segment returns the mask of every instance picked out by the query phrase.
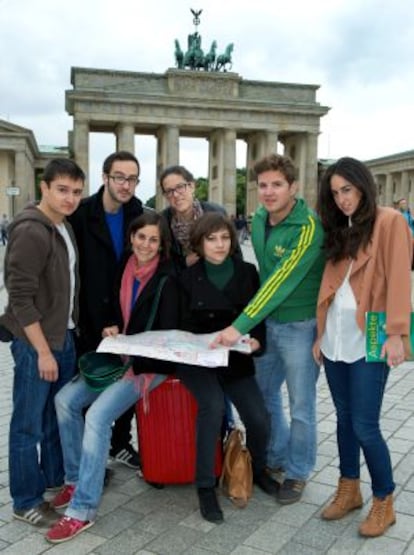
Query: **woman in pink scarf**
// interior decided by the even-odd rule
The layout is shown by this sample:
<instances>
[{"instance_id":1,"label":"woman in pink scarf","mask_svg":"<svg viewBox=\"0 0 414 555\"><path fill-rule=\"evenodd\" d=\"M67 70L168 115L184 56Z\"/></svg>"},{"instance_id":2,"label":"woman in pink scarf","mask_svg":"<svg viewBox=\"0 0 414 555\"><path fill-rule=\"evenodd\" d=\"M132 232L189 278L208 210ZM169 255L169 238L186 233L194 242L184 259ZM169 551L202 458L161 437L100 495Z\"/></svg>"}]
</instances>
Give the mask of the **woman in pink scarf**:
<instances>
[{"instance_id":1,"label":"woman in pink scarf","mask_svg":"<svg viewBox=\"0 0 414 555\"><path fill-rule=\"evenodd\" d=\"M106 462L108 457L112 422L146 393L166 380L166 374L174 372L175 366L169 362L134 356L131 366L123 377L100 393L90 389L83 378L79 376L62 389L55 399L65 467L65 485L52 502L55 508L67 507L65 514L47 533L46 538L50 543L60 543L71 539L94 524L102 492ZM142 214L131 223L129 234L131 249L125 258L116 301L113 321L103 330L103 336L138 333L147 330L153 306L157 301L161 281L162 287L151 329L175 329L178 323L178 292L175 280L171 275L169 259L170 235L164 219L154 212ZM84 421L83 409L90 405Z\"/></svg>"}]
</instances>

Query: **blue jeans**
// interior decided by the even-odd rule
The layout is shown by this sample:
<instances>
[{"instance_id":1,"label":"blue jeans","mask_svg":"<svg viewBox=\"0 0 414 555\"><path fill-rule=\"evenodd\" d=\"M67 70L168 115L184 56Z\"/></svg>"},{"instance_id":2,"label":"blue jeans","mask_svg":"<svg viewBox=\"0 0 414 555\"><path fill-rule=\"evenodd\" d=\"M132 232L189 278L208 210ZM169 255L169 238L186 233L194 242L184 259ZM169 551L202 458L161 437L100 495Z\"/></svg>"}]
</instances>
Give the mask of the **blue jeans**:
<instances>
[{"instance_id":1,"label":"blue jeans","mask_svg":"<svg viewBox=\"0 0 414 555\"><path fill-rule=\"evenodd\" d=\"M76 357L72 332L67 331L62 351L53 351L59 367L59 376L57 382L48 382L39 377L37 352L28 343L16 338L11 342L11 350L14 361L13 408L10 426L9 447L9 474L10 492L15 510L22 510L33 508L43 501L43 496L46 487L61 485L64 477L62 453L54 404L54 397L61 387L73 377L76 367ZM40 458L37 447L40 446Z\"/></svg>"},{"instance_id":2,"label":"blue jeans","mask_svg":"<svg viewBox=\"0 0 414 555\"><path fill-rule=\"evenodd\" d=\"M286 478L304 480L308 478L315 465L317 444L316 421L316 385L319 374L319 368L313 360L312 348L316 335L316 319L286 323L279 323L269 318L266 321L266 333L267 341L265 354L255 359L257 381L264 397L265 404L271 419L271 431L267 454L267 463L270 468L283 467L286 473ZM289 424L283 411L281 388L286 381L289 401L290 422Z\"/></svg>"},{"instance_id":3,"label":"blue jeans","mask_svg":"<svg viewBox=\"0 0 414 555\"><path fill-rule=\"evenodd\" d=\"M372 482L372 489L374 496L382 498L393 492L395 485L393 481L392 468L389 451L381 433L379 423L382 402L389 371L389 367L384 363L368 363L363 359L350 363L338 361L334 362L324 358L325 372L336 410L337 420L337 437L341 476L352 479L360 477L360 450L362 449Z\"/></svg>"},{"instance_id":4,"label":"blue jeans","mask_svg":"<svg viewBox=\"0 0 414 555\"><path fill-rule=\"evenodd\" d=\"M103 488L105 468L109 452L112 429L112 423L141 397L141 393L137 380L128 379L124 378L114 383L102 392L96 392L89 388L82 377L77 376L64 387L55 398L55 402L63 451L66 484L76 485L75 493L65 514L70 517L85 521L91 521L95 520ZM151 383L150 390L164 381L168 377L157 373ZM83 408L90 406L84 418Z\"/></svg>"}]
</instances>

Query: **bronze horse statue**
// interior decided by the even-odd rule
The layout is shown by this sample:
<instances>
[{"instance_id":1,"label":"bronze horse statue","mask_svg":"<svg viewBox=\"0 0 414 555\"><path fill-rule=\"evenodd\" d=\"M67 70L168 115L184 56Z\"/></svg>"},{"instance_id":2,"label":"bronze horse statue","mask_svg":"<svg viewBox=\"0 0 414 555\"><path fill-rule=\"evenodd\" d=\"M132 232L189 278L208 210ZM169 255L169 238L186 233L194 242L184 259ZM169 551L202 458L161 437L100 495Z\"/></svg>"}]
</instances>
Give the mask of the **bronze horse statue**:
<instances>
[{"instance_id":1,"label":"bronze horse statue","mask_svg":"<svg viewBox=\"0 0 414 555\"><path fill-rule=\"evenodd\" d=\"M207 52L204 58L204 70L206 71L210 71L214 70L215 60L216 62L216 55L217 43L214 39L208 52Z\"/></svg>"},{"instance_id":2,"label":"bronze horse statue","mask_svg":"<svg viewBox=\"0 0 414 555\"><path fill-rule=\"evenodd\" d=\"M230 43L226 48L224 53L219 55L217 58L215 69L217 71L221 71L219 70L223 69L223 71L227 71L226 66L229 65L229 69L233 68L232 67L232 60L231 56L234 48L234 44Z\"/></svg>"},{"instance_id":3,"label":"bronze horse statue","mask_svg":"<svg viewBox=\"0 0 414 555\"><path fill-rule=\"evenodd\" d=\"M196 32L188 36L188 49L184 56L183 63L183 67L188 67L194 70L199 69L204 67L204 54L201 48L201 36Z\"/></svg>"},{"instance_id":4,"label":"bronze horse statue","mask_svg":"<svg viewBox=\"0 0 414 555\"><path fill-rule=\"evenodd\" d=\"M176 64L178 69L183 69L184 67L184 54L177 39L175 39L175 56Z\"/></svg>"}]
</instances>

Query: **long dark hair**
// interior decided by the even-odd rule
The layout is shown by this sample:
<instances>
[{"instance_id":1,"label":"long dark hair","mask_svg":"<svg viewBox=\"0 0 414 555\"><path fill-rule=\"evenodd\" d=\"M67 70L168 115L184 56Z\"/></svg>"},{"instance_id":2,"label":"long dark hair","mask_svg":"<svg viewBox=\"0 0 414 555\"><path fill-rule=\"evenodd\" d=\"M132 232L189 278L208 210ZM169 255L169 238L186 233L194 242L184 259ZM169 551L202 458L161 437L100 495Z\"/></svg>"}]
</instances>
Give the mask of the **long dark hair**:
<instances>
[{"instance_id":1,"label":"long dark hair","mask_svg":"<svg viewBox=\"0 0 414 555\"><path fill-rule=\"evenodd\" d=\"M317 210L326 233L324 246L326 257L335 262L349 256L355 259L359 249L367 246L372 236L376 215L376 196L377 188L373 177L367 166L360 161L350 157L343 157L327 168L322 178L318 197ZM352 217L352 226L349 225L349 219L336 205L331 189L331 180L334 174L340 176L360 191L362 196L358 207Z\"/></svg>"}]
</instances>

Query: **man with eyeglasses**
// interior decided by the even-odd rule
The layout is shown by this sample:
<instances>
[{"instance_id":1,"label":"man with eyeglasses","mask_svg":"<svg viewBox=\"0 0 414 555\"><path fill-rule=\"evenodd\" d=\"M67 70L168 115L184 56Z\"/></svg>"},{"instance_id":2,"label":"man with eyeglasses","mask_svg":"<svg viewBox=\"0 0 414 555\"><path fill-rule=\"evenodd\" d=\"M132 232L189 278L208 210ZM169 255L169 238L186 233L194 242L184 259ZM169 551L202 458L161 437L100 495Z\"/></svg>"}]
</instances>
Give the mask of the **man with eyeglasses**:
<instances>
[{"instance_id":1,"label":"man with eyeglasses","mask_svg":"<svg viewBox=\"0 0 414 555\"><path fill-rule=\"evenodd\" d=\"M140 166L135 154L125 151L118 151L108 156L103 163L103 184L97 192L82 201L78 209L70 219L77 241L80 259L80 275L81 281L78 349L78 357L86 352L95 350L102 338L102 329L112 321L112 307L113 291L118 265L126 244L126 235L130 222L144 212L141 201L135 197L135 190L139 182ZM139 456L131 444L131 420L134 414L133 406L115 422L113 430L110 455L115 460L131 468L139 469L140 464Z\"/></svg>"}]
</instances>

